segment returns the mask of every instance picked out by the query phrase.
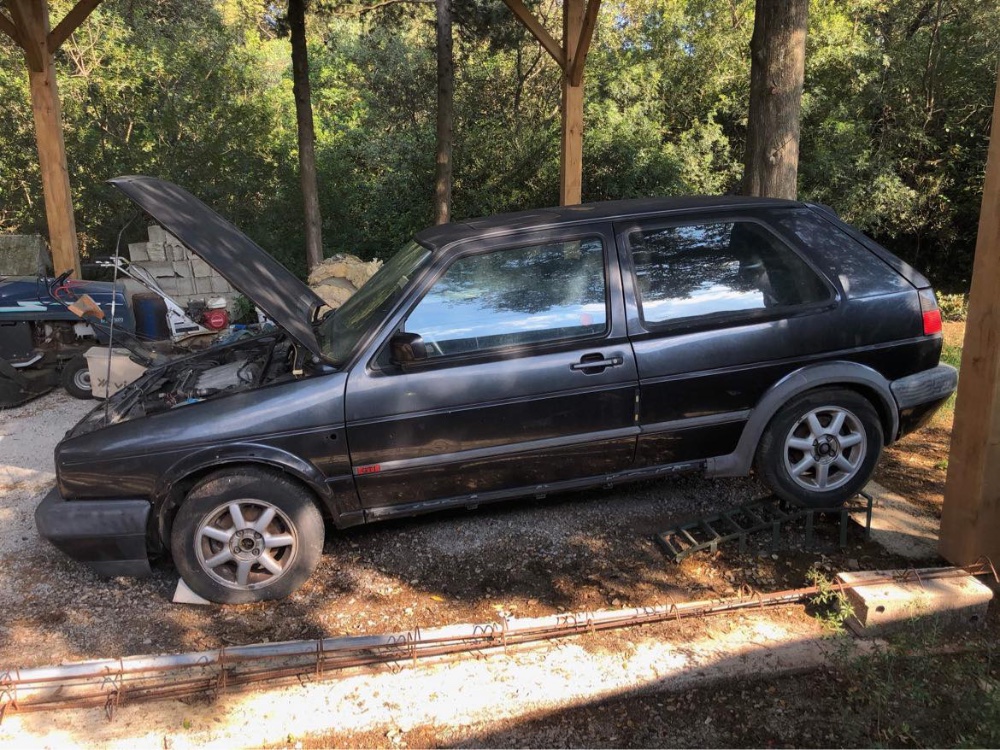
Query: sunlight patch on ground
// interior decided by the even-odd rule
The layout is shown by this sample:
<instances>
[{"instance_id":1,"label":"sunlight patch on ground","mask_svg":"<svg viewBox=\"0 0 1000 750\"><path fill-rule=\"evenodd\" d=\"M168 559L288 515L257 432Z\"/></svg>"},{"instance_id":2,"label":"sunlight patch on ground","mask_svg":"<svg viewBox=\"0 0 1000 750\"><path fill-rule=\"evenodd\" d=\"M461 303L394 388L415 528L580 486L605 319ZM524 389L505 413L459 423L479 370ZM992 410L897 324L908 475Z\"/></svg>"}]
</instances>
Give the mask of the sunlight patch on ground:
<instances>
[{"instance_id":1,"label":"sunlight patch on ground","mask_svg":"<svg viewBox=\"0 0 1000 750\"><path fill-rule=\"evenodd\" d=\"M557 709L635 691L687 689L714 680L808 668L826 663L838 644L826 638L816 622L796 615L780 622L753 615L739 615L728 621L714 620L717 629L699 638L667 640L650 636L635 643L617 635L582 636L505 654L496 651L485 658L469 656L457 661L398 665L395 674L389 668L349 672L339 679L253 693L225 695L209 704L172 701L123 707L111 724L98 709L32 714L8 714L0 731L0 747L12 747L25 743L48 747L84 747L97 743L109 748L159 747L226 748L285 742L311 734L396 729L404 733L418 726L436 724L459 726L516 717L533 711ZM592 649L592 638L622 640L610 648Z\"/></svg>"}]
</instances>

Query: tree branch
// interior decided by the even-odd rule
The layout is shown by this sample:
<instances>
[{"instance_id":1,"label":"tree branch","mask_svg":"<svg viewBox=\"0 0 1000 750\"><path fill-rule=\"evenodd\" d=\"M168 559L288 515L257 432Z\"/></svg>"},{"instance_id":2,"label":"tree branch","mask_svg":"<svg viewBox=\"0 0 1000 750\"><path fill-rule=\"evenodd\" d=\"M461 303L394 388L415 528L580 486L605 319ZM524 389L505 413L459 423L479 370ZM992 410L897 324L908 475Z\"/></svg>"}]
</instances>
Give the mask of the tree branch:
<instances>
[{"instance_id":1,"label":"tree branch","mask_svg":"<svg viewBox=\"0 0 1000 750\"><path fill-rule=\"evenodd\" d=\"M58 25L50 31L47 40L47 45L49 52L54 54L65 41L86 19L102 0L79 0Z\"/></svg>"},{"instance_id":2,"label":"tree branch","mask_svg":"<svg viewBox=\"0 0 1000 750\"><path fill-rule=\"evenodd\" d=\"M379 2L361 6L356 8L353 12L348 12L347 9L354 7L354 3L346 3L339 6L338 10L342 11L341 15L352 16L361 16L384 7L401 4L435 4L436 0L382 0Z\"/></svg>"}]
</instances>

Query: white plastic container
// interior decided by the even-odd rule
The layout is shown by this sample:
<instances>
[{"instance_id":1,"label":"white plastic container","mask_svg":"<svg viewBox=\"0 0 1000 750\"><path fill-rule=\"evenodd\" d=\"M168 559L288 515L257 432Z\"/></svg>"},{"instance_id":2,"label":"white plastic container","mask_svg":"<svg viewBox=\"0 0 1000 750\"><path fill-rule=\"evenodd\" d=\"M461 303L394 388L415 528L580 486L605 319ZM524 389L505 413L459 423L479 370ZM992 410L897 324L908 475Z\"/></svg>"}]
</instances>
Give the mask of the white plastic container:
<instances>
[{"instance_id":1,"label":"white plastic container","mask_svg":"<svg viewBox=\"0 0 1000 750\"><path fill-rule=\"evenodd\" d=\"M131 360L129 351L124 348L116 348L112 350L110 376L109 380L108 363L109 349L105 347L92 347L85 352L85 357L87 361L91 380L92 393L95 398L107 398L138 378L146 371L146 367Z\"/></svg>"}]
</instances>

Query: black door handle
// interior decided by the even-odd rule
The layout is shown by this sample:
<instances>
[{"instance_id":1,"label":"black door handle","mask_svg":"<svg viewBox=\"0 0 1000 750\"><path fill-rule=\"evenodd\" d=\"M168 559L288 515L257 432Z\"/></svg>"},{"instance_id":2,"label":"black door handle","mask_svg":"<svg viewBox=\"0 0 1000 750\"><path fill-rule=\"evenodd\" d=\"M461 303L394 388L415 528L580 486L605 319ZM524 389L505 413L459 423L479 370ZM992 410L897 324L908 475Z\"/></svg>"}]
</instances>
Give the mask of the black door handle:
<instances>
[{"instance_id":1,"label":"black door handle","mask_svg":"<svg viewBox=\"0 0 1000 750\"><path fill-rule=\"evenodd\" d=\"M572 370L582 371L586 374L594 374L602 372L605 368L618 366L622 365L624 361L622 356L615 356L608 358L599 353L584 355L578 363L575 363L570 366Z\"/></svg>"}]
</instances>

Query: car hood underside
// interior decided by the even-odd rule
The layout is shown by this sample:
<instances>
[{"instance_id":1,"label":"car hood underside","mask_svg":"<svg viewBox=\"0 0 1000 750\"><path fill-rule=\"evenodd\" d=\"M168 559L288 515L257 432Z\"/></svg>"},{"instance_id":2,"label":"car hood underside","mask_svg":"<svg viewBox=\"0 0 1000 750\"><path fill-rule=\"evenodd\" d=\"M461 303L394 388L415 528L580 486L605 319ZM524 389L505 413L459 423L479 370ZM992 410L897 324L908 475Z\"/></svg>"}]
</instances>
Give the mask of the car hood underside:
<instances>
[{"instance_id":1,"label":"car hood underside","mask_svg":"<svg viewBox=\"0 0 1000 750\"><path fill-rule=\"evenodd\" d=\"M323 300L246 235L186 190L167 181L145 176L121 176L108 181L194 253L206 262L303 346L315 355L322 356L321 348L312 324L317 310L325 304Z\"/></svg>"}]
</instances>

